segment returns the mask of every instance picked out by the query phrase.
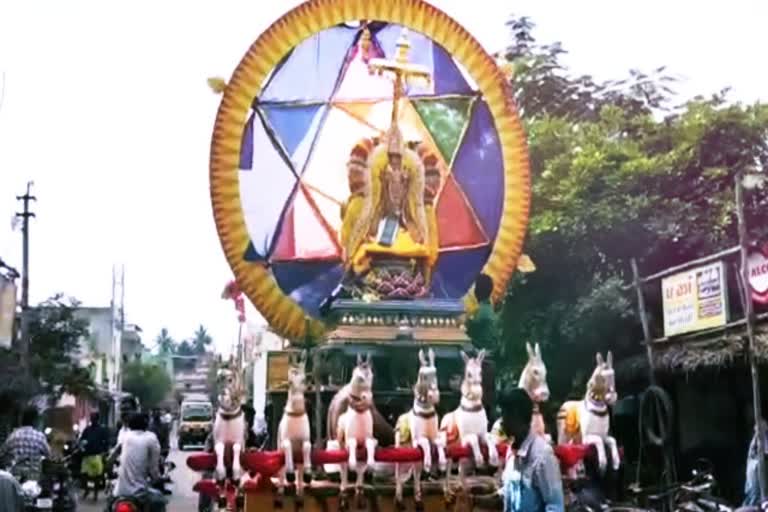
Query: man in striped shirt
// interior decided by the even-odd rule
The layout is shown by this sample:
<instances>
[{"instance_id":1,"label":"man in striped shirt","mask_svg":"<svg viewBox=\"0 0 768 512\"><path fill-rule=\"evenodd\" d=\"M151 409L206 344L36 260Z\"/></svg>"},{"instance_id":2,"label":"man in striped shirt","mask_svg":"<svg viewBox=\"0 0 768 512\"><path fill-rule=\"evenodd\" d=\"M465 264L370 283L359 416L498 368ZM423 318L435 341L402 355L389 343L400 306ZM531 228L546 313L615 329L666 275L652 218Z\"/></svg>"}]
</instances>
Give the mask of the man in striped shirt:
<instances>
[{"instance_id":1,"label":"man in striped shirt","mask_svg":"<svg viewBox=\"0 0 768 512\"><path fill-rule=\"evenodd\" d=\"M24 410L22 417L22 426L12 432L0 449L0 460L11 464L14 474L18 477L22 476L26 479L39 480L43 457L50 457L50 449L45 435L35 428L39 415L37 408L30 407Z\"/></svg>"}]
</instances>

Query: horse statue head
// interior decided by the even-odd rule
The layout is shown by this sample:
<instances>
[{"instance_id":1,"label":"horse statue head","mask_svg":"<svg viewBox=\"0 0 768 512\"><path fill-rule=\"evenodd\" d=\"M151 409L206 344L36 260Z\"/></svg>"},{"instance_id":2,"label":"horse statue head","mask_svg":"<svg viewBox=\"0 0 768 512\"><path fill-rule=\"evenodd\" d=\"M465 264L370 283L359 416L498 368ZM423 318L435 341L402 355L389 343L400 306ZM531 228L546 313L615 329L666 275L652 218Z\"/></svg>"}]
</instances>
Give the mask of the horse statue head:
<instances>
[{"instance_id":1,"label":"horse statue head","mask_svg":"<svg viewBox=\"0 0 768 512\"><path fill-rule=\"evenodd\" d=\"M434 351L430 348L425 358L424 350L419 350L419 355L420 367L416 384L414 390L416 401L421 407L432 409L440 402L440 394L438 386L437 371L435 365L435 356Z\"/></svg>"},{"instance_id":2,"label":"horse statue head","mask_svg":"<svg viewBox=\"0 0 768 512\"><path fill-rule=\"evenodd\" d=\"M240 381L238 373L230 368L225 367L218 370L217 375L218 400L219 408L225 412L230 413L238 411L241 405L241 390Z\"/></svg>"},{"instance_id":3,"label":"horse statue head","mask_svg":"<svg viewBox=\"0 0 768 512\"><path fill-rule=\"evenodd\" d=\"M615 387L615 376L613 366L613 360L611 351L608 351L605 361L600 353L596 353L596 366L587 384L587 398L593 401L611 406L617 401L618 396Z\"/></svg>"},{"instance_id":4,"label":"horse statue head","mask_svg":"<svg viewBox=\"0 0 768 512\"><path fill-rule=\"evenodd\" d=\"M471 357L462 350L461 354L465 364L464 376L461 386L462 397L469 401L478 403L482 401L483 394L482 379L482 363L487 352L483 349L479 351L476 357Z\"/></svg>"},{"instance_id":5,"label":"horse statue head","mask_svg":"<svg viewBox=\"0 0 768 512\"><path fill-rule=\"evenodd\" d=\"M349 391L350 405L357 410L365 410L370 408L373 403L372 389L373 381L373 371L370 352L365 358L360 354L357 355L357 361L356 366L353 370L351 379L349 385Z\"/></svg>"},{"instance_id":6,"label":"horse statue head","mask_svg":"<svg viewBox=\"0 0 768 512\"><path fill-rule=\"evenodd\" d=\"M518 387L527 391L533 402L536 403L546 402L549 398L550 394L546 378L547 374L547 370L540 351L540 347L537 342L533 348L529 342L526 345L528 356L528 361L521 374L519 381Z\"/></svg>"},{"instance_id":7,"label":"horse statue head","mask_svg":"<svg viewBox=\"0 0 768 512\"><path fill-rule=\"evenodd\" d=\"M303 413L305 409L304 396L306 388L306 363L307 355L306 351L302 351L298 358L289 358L288 379L289 388L288 393L288 402L287 406L293 414Z\"/></svg>"}]
</instances>

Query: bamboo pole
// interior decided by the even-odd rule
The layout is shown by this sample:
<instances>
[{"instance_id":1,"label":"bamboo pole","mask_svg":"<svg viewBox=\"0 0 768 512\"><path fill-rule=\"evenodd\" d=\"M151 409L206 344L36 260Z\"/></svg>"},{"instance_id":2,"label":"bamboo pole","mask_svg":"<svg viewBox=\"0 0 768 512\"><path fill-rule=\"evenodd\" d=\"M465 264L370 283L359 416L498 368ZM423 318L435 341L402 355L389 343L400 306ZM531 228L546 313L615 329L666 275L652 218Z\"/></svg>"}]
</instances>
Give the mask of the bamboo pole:
<instances>
[{"instance_id":1,"label":"bamboo pole","mask_svg":"<svg viewBox=\"0 0 768 512\"><path fill-rule=\"evenodd\" d=\"M744 209L743 188L742 184L743 174L741 170L736 174L735 190L741 265L739 280L747 329L748 345L748 359L750 364L753 396L753 405L755 420L756 444L758 455L758 471L761 502L765 500L767 495L766 484L765 450L764 441L765 432L763 426L759 375L759 371L755 356L755 342L754 329L755 317L752 298L749 292L748 247L747 229Z\"/></svg>"},{"instance_id":2,"label":"bamboo pole","mask_svg":"<svg viewBox=\"0 0 768 512\"><path fill-rule=\"evenodd\" d=\"M644 343L646 350L649 368L649 381L651 385L655 385L655 377L653 357L652 346L652 338L648 321L646 308L642 286L642 282L639 273L636 259L632 257L631 262L634 284L637 296L638 309L642 326L644 337Z\"/></svg>"}]
</instances>

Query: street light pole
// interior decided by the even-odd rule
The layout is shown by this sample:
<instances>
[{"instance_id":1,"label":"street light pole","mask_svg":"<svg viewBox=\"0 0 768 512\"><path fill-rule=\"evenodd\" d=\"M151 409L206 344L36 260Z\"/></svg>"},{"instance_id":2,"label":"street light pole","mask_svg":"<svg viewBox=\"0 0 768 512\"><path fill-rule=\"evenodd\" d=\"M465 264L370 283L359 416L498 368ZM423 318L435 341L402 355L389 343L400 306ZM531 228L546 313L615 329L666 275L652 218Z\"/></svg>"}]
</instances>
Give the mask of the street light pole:
<instances>
[{"instance_id":1,"label":"street light pole","mask_svg":"<svg viewBox=\"0 0 768 512\"><path fill-rule=\"evenodd\" d=\"M754 329L755 317L753 304L749 286L748 253L748 243L747 230L744 207L743 190L744 173L740 170L736 175L735 191L741 261L740 276L741 292L743 296L744 311L747 329L748 343L748 356L751 374L753 397L753 407L754 411L759 482L761 502L765 500L768 495L766 484L765 450L764 441L765 431L762 420L762 409L760 388L759 371L755 355L755 342Z\"/></svg>"}]
</instances>

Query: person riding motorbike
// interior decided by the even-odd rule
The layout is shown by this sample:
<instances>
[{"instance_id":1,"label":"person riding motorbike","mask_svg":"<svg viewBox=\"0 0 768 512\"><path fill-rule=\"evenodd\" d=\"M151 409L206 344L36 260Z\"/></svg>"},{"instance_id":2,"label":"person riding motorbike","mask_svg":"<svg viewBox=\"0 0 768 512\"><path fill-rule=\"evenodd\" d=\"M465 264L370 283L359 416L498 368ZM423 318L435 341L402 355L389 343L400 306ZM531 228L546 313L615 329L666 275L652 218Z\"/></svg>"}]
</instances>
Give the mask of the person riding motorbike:
<instances>
[{"instance_id":1,"label":"person riding motorbike","mask_svg":"<svg viewBox=\"0 0 768 512\"><path fill-rule=\"evenodd\" d=\"M0 461L14 461L14 476L23 480L39 480L42 466L42 459L50 457L51 452L46 435L35 428L40 414L35 406L25 409L22 415L21 427L15 429L0 448Z\"/></svg>"},{"instance_id":2,"label":"person riding motorbike","mask_svg":"<svg viewBox=\"0 0 768 512\"><path fill-rule=\"evenodd\" d=\"M81 476L83 480L83 488L86 488L87 479L95 480L101 477L104 472L104 456L109 452L109 433L105 426L99 425L99 414L95 412L90 415L90 423L83 431L80 437L79 443L82 449Z\"/></svg>"},{"instance_id":3,"label":"person riding motorbike","mask_svg":"<svg viewBox=\"0 0 768 512\"><path fill-rule=\"evenodd\" d=\"M120 443L115 447L109 457L109 464L120 457L117 482L114 491L113 498L126 497L133 497L147 505L152 512L161 512L165 510L166 500L163 493L152 487L152 483L160 480L159 466L160 444L155 434L149 431L149 416L145 413L136 413L130 417L128 424L129 430L123 433Z\"/></svg>"}]
</instances>

